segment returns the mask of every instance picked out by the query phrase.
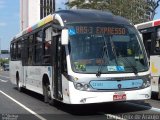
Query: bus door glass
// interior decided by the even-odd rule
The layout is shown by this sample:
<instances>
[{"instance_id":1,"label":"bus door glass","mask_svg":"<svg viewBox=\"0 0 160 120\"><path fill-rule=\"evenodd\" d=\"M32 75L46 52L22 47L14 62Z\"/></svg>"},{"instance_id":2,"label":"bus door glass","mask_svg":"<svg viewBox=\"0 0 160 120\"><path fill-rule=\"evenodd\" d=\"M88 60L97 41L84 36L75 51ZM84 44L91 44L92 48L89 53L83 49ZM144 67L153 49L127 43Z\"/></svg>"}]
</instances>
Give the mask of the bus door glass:
<instances>
[{"instance_id":1,"label":"bus door glass","mask_svg":"<svg viewBox=\"0 0 160 120\"><path fill-rule=\"evenodd\" d=\"M53 77L52 75L53 80L53 84L54 98L59 99L59 101L62 97L62 84L61 69L62 71L61 64L61 60L62 62L61 58L62 56L61 51L62 51L61 49L62 47L60 43L62 42L60 42L61 34L61 30L58 29L60 28L52 27L52 40L51 45L52 43L51 47L52 45L52 59L53 71L52 69L53 73L52 72Z\"/></svg>"},{"instance_id":2,"label":"bus door glass","mask_svg":"<svg viewBox=\"0 0 160 120\"><path fill-rule=\"evenodd\" d=\"M151 35L152 37L151 33L152 35L151 31L150 33L145 33L141 36L143 36L143 42L148 56L148 59L151 53Z\"/></svg>"},{"instance_id":3,"label":"bus door glass","mask_svg":"<svg viewBox=\"0 0 160 120\"><path fill-rule=\"evenodd\" d=\"M152 53L153 49L152 51L152 45L154 41L154 36L153 38L154 30L153 28L147 28L145 29L141 29L140 31L142 35L143 39L143 41L147 54L149 59L150 59L150 55L151 56L153 52Z\"/></svg>"}]
</instances>

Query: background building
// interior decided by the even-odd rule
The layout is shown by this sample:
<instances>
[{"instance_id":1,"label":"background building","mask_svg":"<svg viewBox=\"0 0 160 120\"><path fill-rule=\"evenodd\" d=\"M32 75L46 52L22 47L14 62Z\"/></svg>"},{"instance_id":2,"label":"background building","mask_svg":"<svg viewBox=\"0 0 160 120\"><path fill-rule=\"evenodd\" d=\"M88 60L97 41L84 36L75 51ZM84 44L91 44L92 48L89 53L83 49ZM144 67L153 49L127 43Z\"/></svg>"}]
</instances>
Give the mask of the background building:
<instances>
[{"instance_id":1,"label":"background building","mask_svg":"<svg viewBox=\"0 0 160 120\"><path fill-rule=\"evenodd\" d=\"M8 50L1 50L0 53L0 59L9 59L10 58L10 54Z\"/></svg>"},{"instance_id":2,"label":"background building","mask_svg":"<svg viewBox=\"0 0 160 120\"><path fill-rule=\"evenodd\" d=\"M29 26L33 25L34 24L41 19L50 14L54 12L55 10L55 0L20 0L20 31L21 31L28 27Z\"/></svg>"},{"instance_id":3,"label":"background building","mask_svg":"<svg viewBox=\"0 0 160 120\"><path fill-rule=\"evenodd\" d=\"M40 0L40 19L44 18L45 17L50 14L52 14L55 10L55 0Z\"/></svg>"}]
</instances>

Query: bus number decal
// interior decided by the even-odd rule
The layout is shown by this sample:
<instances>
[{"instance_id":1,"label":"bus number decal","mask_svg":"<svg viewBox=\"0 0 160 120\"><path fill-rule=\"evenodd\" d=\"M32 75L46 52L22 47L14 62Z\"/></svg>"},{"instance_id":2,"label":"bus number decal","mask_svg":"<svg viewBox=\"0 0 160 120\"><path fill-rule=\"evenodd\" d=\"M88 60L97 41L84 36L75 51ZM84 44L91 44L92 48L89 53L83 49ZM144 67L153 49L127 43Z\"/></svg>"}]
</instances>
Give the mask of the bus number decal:
<instances>
[{"instance_id":1,"label":"bus number decal","mask_svg":"<svg viewBox=\"0 0 160 120\"><path fill-rule=\"evenodd\" d=\"M113 27L115 26L111 27L97 27L83 26L76 26L74 30L74 28L69 28L69 35L82 34L100 34L115 35L125 35L127 33L126 28L122 27Z\"/></svg>"}]
</instances>

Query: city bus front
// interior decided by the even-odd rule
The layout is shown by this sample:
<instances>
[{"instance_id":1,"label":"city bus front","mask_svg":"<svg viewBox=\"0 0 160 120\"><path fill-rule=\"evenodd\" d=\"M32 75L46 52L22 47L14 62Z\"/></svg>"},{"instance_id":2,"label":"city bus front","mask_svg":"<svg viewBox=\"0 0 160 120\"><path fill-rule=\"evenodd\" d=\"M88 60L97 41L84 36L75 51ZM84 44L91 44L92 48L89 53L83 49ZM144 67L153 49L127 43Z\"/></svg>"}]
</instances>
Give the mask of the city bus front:
<instances>
[{"instance_id":1,"label":"city bus front","mask_svg":"<svg viewBox=\"0 0 160 120\"><path fill-rule=\"evenodd\" d=\"M150 78L149 68L146 53L144 47L136 30L133 26L129 25L115 24L109 23L74 23L72 24L68 24L68 32L69 36L68 47L68 54L67 61L69 80L68 86L69 86L68 94L71 104L79 104L96 103L117 101L140 100L149 99L151 95Z\"/></svg>"}]
</instances>

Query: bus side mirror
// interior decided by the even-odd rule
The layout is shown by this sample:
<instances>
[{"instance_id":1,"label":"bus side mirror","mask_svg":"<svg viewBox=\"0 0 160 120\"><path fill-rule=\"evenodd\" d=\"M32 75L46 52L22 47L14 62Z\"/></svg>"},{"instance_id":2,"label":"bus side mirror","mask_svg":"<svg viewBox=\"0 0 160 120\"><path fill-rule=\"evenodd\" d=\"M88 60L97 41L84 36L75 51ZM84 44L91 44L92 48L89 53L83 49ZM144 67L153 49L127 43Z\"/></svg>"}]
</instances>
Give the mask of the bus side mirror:
<instances>
[{"instance_id":1,"label":"bus side mirror","mask_svg":"<svg viewBox=\"0 0 160 120\"><path fill-rule=\"evenodd\" d=\"M68 45L68 39L69 37L68 32L68 28L67 30L66 28L62 30L61 39L61 44L64 45Z\"/></svg>"}]
</instances>

